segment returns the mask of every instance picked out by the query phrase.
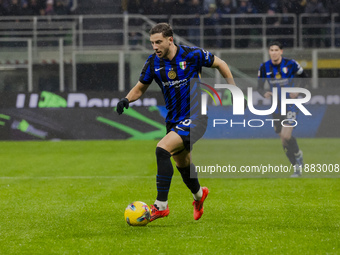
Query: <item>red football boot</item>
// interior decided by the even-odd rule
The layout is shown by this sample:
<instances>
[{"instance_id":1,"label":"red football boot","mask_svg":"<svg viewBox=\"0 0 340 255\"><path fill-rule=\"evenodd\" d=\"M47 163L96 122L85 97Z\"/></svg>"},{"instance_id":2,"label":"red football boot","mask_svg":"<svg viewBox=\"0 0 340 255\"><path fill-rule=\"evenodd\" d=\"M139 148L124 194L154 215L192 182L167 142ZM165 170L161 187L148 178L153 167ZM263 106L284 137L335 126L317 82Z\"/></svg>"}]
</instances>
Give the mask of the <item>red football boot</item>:
<instances>
[{"instance_id":1,"label":"red football boot","mask_svg":"<svg viewBox=\"0 0 340 255\"><path fill-rule=\"evenodd\" d=\"M150 222L155 220L159 218L167 217L168 216L170 211L169 212L169 207L167 206L168 207L164 210L160 211L155 205L152 205L150 206L151 210L151 217Z\"/></svg>"},{"instance_id":2,"label":"red football boot","mask_svg":"<svg viewBox=\"0 0 340 255\"><path fill-rule=\"evenodd\" d=\"M202 187L203 194L201 199L198 201L194 200L193 204L194 208L194 218L195 220L199 220L203 214L204 211L203 204L206 198L209 193L209 191L207 187Z\"/></svg>"}]
</instances>

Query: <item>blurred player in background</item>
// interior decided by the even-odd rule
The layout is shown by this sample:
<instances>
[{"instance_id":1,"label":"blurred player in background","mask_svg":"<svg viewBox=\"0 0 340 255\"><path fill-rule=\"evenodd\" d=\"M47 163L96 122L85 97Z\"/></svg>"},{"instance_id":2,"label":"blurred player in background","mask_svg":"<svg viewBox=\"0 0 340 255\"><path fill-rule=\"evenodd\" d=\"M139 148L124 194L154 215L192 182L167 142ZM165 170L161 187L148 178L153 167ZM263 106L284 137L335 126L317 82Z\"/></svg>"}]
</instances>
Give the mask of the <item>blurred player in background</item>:
<instances>
[{"instance_id":1,"label":"blurred player in background","mask_svg":"<svg viewBox=\"0 0 340 255\"><path fill-rule=\"evenodd\" d=\"M272 98L272 88L278 88L278 105L273 115L273 119L278 119L281 121L274 121L274 127L275 131L280 137L286 155L291 163L294 167L294 173L290 177L297 177L301 176L303 165L303 154L298 145L294 136L292 136L293 129L296 124L295 120L296 120L298 109L295 105L287 105L287 112L286 116L281 116L281 87L292 87L296 86L294 78L298 77L301 78L306 78L307 76L303 69L295 60L282 57L283 52L283 48L281 43L277 41L274 41L269 44L269 50L270 60L261 64L258 74L258 92L266 98ZM288 98L298 98L298 93L289 93ZM270 91L267 91L263 88L266 80L270 86ZM283 127L280 122L286 119L291 119L285 122Z\"/></svg>"},{"instance_id":2,"label":"blurred player in background","mask_svg":"<svg viewBox=\"0 0 340 255\"><path fill-rule=\"evenodd\" d=\"M122 114L125 108L129 108L129 103L135 101L141 97L154 79L162 91L168 112L166 119L167 134L159 142L156 149L157 169L156 183L157 185L157 199L151 207L152 211L151 220L168 216L169 212L168 201L168 195L173 174L173 169L170 157L174 159L176 166L182 177L183 181L193 194L194 200L193 204L194 208L194 219L199 220L203 213L203 203L209 192L208 188L200 186L194 164L191 161L191 153L192 145L204 135L207 125L207 116L201 115L200 94L199 84L190 80L195 78L199 78L202 67L208 67L217 68L221 74L229 84L235 85L232 75L228 66L224 61L207 51L200 48L178 45L174 44L173 31L170 25L166 23L159 23L150 30L150 39L154 52L147 60L143 68L138 82L122 100L117 105L117 110L118 114Z\"/></svg>"}]
</instances>

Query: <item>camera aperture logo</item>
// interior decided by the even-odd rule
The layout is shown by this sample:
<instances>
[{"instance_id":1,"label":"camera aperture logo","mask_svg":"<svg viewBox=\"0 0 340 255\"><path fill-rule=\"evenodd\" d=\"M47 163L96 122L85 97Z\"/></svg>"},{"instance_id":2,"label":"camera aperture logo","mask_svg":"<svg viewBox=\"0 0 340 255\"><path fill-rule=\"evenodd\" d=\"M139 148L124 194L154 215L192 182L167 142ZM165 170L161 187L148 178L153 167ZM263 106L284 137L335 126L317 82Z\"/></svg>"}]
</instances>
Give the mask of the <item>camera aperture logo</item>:
<instances>
[{"instance_id":1,"label":"camera aperture logo","mask_svg":"<svg viewBox=\"0 0 340 255\"><path fill-rule=\"evenodd\" d=\"M202 103L204 99L205 101L205 105L207 105L207 99L206 95L208 94L209 95L212 99L214 102L216 106L217 104L217 103L214 97L207 89L202 88L200 89L207 93L207 94L203 94L202 95ZM220 105L222 105L222 101L219 95L215 89L211 86L207 84L200 82L201 85L205 86L211 90L215 94L219 101ZM202 115L206 115L206 109L207 109L206 107L203 109L203 107L201 109L202 111ZM205 110L205 114L203 114L203 111L204 110ZM205 96L203 99L203 95L205 95Z\"/></svg>"},{"instance_id":2,"label":"camera aperture logo","mask_svg":"<svg viewBox=\"0 0 340 255\"><path fill-rule=\"evenodd\" d=\"M280 114L286 118L284 120L276 119L251 119L247 121L244 118L243 122L236 122L231 119L229 120L223 118L219 119L213 119L213 127L220 125L224 125L229 123L231 127L238 125L253 127L260 127L264 126L265 122L271 123L274 127L274 122L281 121L281 125L284 126L294 127L298 124L296 119L296 112L287 111L287 106L291 106L294 105L305 115L311 116L312 114L307 110L303 104L308 102L311 98L311 94L310 91L304 88L296 87L282 87L280 93L278 92L278 88L272 88L272 103L270 109L260 110L255 108L253 102L252 96L254 88L248 87L247 92L247 105L250 112L255 115L260 116L264 116L272 114L276 111L279 101L281 110ZM203 83L200 83L213 91L216 96L219 100L222 106L221 98L215 89L225 89L230 90L233 101L233 115L245 115L245 97L241 89L236 86L228 84L215 84L214 87ZM216 101L212 94L205 89L201 89L205 92L201 94L201 115L207 115L208 95L212 98L216 105L217 105ZM296 93L305 95L301 98L290 98L286 95L290 93Z\"/></svg>"}]
</instances>

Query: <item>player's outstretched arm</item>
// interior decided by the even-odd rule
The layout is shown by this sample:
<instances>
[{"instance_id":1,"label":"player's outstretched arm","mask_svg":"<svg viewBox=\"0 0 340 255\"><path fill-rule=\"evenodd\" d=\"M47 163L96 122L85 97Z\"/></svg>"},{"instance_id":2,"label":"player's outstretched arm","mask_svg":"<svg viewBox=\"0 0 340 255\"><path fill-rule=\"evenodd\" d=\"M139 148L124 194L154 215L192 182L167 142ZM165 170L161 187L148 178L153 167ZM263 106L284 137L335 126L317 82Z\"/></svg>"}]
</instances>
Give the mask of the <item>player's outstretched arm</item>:
<instances>
[{"instance_id":1,"label":"player's outstretched arm","mask_svg":"<svg viewBox=\"0 0 340 255\"><path fill-rule=\"evenodd\" d=\"M129 103L138 100L144 93L147 89L148 87L149 86L138 81L136 85L132 88L125 98L122 99L118 102L116 110L120 116L124 111L124 108L128 109L129 107Z\"/></svg>"},{"instance_id":2,"label":"player's outstretched arm","mask_svg":"<svg viewBox=\"0 0 340 255\"><path fill-rule=\"evenodd\" d=\"M127 95L126 98L130 101L128 102L133 102L137 100L144 94L147 89L149 85L144 84L139 81L137 83L130 91Z\"/></svg>"},{"instance_id":3,"label":"player's outstretched arm","mask_svg":"<svg viewBox=\"0 0 340 255\"><path fill-rule=\"evenodd\" d=\"M223 77L224 77L228 84L234 85L236 86L234 79L229 67L225 61L215 56L214 62L212 66L213 68L217 68ZM247 100L248 99L244 98L244 103L245 109L247 106ZM233 100L233 96L231 99Z\"/></svg>"},{"instance_id":4,"label":"player's outstretched arm","mask_svg":"<svg viewBox=\"0 0 340 255\"><path fill-rule=\"evenodd\" d=\"M215 56L214 59L214 61L211 67L213 68L217 68L222 76L225 78L228 84L236 85L231 72L229 68L229 67L226 62L218 57Z\"/></svg>"}]
</instances>

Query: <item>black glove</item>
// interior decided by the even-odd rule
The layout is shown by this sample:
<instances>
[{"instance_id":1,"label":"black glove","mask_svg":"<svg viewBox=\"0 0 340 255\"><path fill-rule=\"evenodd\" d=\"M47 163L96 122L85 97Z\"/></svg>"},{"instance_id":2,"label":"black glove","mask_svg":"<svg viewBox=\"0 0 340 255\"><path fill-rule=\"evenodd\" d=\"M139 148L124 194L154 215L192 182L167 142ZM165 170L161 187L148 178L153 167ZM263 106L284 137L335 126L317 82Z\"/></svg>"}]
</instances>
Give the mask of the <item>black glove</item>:
<instances>
[{"instance_id":1,"label":"black glove","mask_svg":"<svg viewBox=\"0 0 340 255\"><path fill-rule=\"evenodd\" d=\"M128 109L129 107L129 100L126 98L122 98L117 104L116 110L119 115L120 115L124 112L124 108Z\"/></svg>"}]
</instances>

